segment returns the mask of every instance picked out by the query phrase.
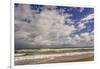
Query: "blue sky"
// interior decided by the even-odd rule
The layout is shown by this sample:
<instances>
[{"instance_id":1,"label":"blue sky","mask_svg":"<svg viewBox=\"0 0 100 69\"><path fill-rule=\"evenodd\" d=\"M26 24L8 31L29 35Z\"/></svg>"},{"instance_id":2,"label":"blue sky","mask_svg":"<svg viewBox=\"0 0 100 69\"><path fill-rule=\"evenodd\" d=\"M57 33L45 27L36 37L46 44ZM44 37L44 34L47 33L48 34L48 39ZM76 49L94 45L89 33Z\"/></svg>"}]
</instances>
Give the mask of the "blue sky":
<instances>
[{"instance_id":1,"label":"blue sky","mask_svg":"<svg viewBox=\"0 0 100 69\"><path fill-rule=\"evenodd\" d=\"M22 42L26 37L26 40L24 40L28 42L29 38L32 41L37 41L30 44L34 44L39 42L41 44L50 44L55 43L53 44L61 43L58 41L62 41L62 43L64 42L66 44L70 44L75 45L73 44L79 45L77 44L82 45L82 42L84 43L83 45L87 45L90 41L90 45L93 45L93 41L91 41L95 39L93 38L94 32L94 9L92 8L80 7L64 6L57 6L41 5L36 5L30 4L32 5L24 4L15 4L15 24L18 25L20 25L20 29L16 32L16 35L19 35L15 37L18 39L19 37L23 38ZM33 39L27 35L28 34L33 34L31 33L31 32L36 33L37 33L37 30L39 34L34 38ZM35 30L36 32L34 32L34 28L32 27L31 29L31 26L33 26L33 24L39 27L37 28L40 29L41 32L38 31L36 27ZM55 36L57 37L54 40L52 37ZM24 35L25 35L25 37L21 36ZM27 30L30 30L28 31L27 33ZM54 33L51 33L52 31ZM53 35L51 36L50 34L51 34ZM51 37L50 40L49 37ZM53 43L52 41L53 39ZM16 27L17 28L18 26ZM32 31L30 32L29 31ZM26 33L26 36L25 34Z\"/></svg>"},{"instance_id":2,"label":"blue sky","mask_svg":"<svg viewBox=\"0 0 100 69\"><path fill-rule=\"evenodd\" d=\"M75 25L75 27L77 27L79 21L86 16L90 15L89 15L94 13L94 9L93 8L84 8L84 7L66 7L66 6L56 6L56 8L55 8L57 11L60 11L60 10L65 10L63 11L63 14L71 14L72 16L70 18L72 21L75 21L73 22L73 25ZM84 25L87 27L79 31L74 32L74 34L80 34L80 33L84 33L84 32L92 32L94 30L94 18L89 20L89 22L87 24ZM44 6L43 5L31 5L31 9L37 11L40 13L42 11L42 9ZM66 18L65 18L65 24L67 24L67 22L66 22ZM83 9L82 11L79 10ZM84 8L84 9L83 8ZM61 13L62 13L62 12Z\"/></svg>"},{"instance_id":3,"label":"blue sky","mask_svg":"<svg viewBox=\"0 0 100 69\"><path fill-rule=\"evenodd\" d=\"M78 24L77 24L82 18L84 18L84 17L94 13L94 9L93 8L84 8L84 7L66 7L66 6L56 6L56 10L60 11L59 10L65 10L63 11L63 14L66 14L67 13L72 15L70 18L73 21L75 22L73 23L77 27ZM79 31L81 33L81 32L90 32L94 30L94 19L90 19L90 22L88 22L88 24L85 24L86 28L85 28ZM42 11L43 5L31 5L31 9L37 11L40 13ZM84 8L82 11L80 11L82 8ZM65 21L65 24L67 24L67 22ZM65 19L66 20L66 19Z\"/></svg>"}]
</instances>

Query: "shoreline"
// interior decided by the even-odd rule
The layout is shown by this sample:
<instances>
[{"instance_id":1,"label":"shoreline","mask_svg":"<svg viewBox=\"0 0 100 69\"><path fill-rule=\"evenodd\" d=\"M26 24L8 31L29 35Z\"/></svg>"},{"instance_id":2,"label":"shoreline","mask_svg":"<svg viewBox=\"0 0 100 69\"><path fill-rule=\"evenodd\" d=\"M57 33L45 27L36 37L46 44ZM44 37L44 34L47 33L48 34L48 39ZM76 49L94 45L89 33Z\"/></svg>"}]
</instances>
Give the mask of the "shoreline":
<instances>
[{"instance_id":1,"label":"shoreline","mask_svg":"<svg viewBox=\"0 0 100 69\"><path fill-rule=\"evenodd\" d=\"M66 55L56 56L58 55L55 56L51 55L51 57L49 56L45 58L29 59L15 60L15 65L23 65L36 64L41 64L54 63L61 63L74 62L78 62L82 61L80 62L85 61L93 61L94 59L94 54L92 53L88 53L86 54L82 54L78 55L80 54L76 55L69 55L69 56L65 54ZM15 59L17 58L16 56Z\"/></svg>"}]
</instances>

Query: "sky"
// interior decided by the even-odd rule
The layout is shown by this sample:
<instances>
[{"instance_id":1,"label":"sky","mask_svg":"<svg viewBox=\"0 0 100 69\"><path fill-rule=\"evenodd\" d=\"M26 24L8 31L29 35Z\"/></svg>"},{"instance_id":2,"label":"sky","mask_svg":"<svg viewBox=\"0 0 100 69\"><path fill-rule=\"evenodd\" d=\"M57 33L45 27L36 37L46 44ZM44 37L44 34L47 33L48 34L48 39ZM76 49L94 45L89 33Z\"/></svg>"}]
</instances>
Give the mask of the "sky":
<instances>
[{"instance_id":1,"label":"sky","mask_svg":"<svg viewBox=\"0 0 100 69\"><path fill-rule=\"evenodd\" d=\"M14 14L15 20L15 46L21 47L19 46L28 47L37 46L41 45L48 46L56 46L60 45L60 46L64 44L64 45L69 46L81 47L86 46L93 46L94 44L94 9L92 8L81 7L63 6L55 6L45 5L27 4L15 4L15 10L14 8L15 16Z\"/></svg>"}]
</instances>

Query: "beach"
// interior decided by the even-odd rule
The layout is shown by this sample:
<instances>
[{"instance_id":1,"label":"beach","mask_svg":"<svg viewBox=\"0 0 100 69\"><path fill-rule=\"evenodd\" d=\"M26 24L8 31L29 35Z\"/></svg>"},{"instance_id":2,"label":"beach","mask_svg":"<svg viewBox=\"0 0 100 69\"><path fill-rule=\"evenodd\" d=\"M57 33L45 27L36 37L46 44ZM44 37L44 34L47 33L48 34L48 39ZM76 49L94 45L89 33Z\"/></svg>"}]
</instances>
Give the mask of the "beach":
<instances>
[{"instance_id":1,"label":"beach","mask_svg":"<svg viewBox=\"0 0 100 69\"><path fill-rule=\"evenodd\" d=\"M44 49L36 51L35 52L31 50L23 50L24 51L20 50L18 54L17 52L15 55L15 65L21 65L34 64L38 64L53 63L62 63L63 61L63 63L67 62L71 62L86 61L93 61L94 59L94 53L92 48L83 48L85 49L81 48L73 48L75 49L71 48L67 48L69 49ZM29 52L30 51L31 54L29 54L25 55L25 51L26 52ZM23 52L24 52L24 53L20 53Z\"/></svg>"}]
</instances>

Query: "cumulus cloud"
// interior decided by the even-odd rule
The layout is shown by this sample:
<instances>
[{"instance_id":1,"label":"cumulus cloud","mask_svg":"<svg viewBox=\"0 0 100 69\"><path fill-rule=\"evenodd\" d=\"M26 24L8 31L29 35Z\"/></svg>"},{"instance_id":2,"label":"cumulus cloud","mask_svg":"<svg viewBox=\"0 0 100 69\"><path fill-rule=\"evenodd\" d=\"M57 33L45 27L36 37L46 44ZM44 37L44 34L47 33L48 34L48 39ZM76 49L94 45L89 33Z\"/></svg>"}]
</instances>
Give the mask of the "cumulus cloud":
<instances>
[{"instance_id":1,"label":"cumulus cloud","mask_svg":"<svg viewBox=\"0 0 100 69\"><path fill-rule=\"evenodd\" d=\"M31 40L31 41L33 40L32 44L51 44L55 42L56 44L57 42L60 43L58 41L60 38L61 37L69 35L74 31L75 31L75 29L74 25L64 25L64 21L65 17L68 18L72 15L67 14L65 15L60 15L59 12L55 11L57 10L51 9L50 8L52 7L45 7L40 14L36 14L32 13L32 10L31 10L29 5L21 5L17 8L16 12L17 14L14 16L16 17L15 20L15 24L16 24L15 28L19 28L18 27L20 28L19 31L16 32L16 38L19 38L20 37L27 40L27 41ZM31 21L31 23L27 23L26 21L26 23L20 20L26 19L24 18L29 18ZM34 37L32 37L28 36L30 35ZM18 17L22 16L21 17L21 18ZM17 11L18 9L18 12Z\"/></svg>"},{"instance_id":2,"label":"cumulus cloud","mask_svg":"<svg viewBox=\"0 0 100 69\"><path fill-rule=\"evenodd\" d=\"M79 34L81 35L77 35L77 34L72 37L69 37L69 39L67 39L68 43L73 45L74 46L78 46L76 47L81 46L79 47L88 46L86 47L90 46L93 46L94 44L94 40L93 42L94 38L94 35L87 32L83 33Z\"/></svg>"},{"instance_id":3,"label":"cumulus cloud","mask_svg":"<svg viewBox=\"0 0 100 69\"><path fill-rule=\"evenodd\" d=\"M74 35L73 37L69 36L74 32L79 29L81 29L85 28L84 24L88 22L85 21L87 21L92 18L94 18L91 16L93 16L92 14L88 16L87 16L80 20L78 27L77 29L73 24L75 23L69 18L73 15L71 14L67 14L69 13L63 14L63 11L62 13L61 11L59 15L59 11L58 12L55 8L57 7L48 6L44 6L41 12L40 13L36 13L32 11L32 10L28 4L26 5L24 4L23 6L22 4L17 7L15 7L15 39L17 43L20 41L21 42L23 43L19 43L20 44L24 43L24 45L25 45L29 44L30 46L35 45L51 45L66 44L70 44L74 45L74 43L77 47L77 45L81 45L81 42L84 41L83 43L85 43L89 41L94 37L88 33L83 33L79 35ZM65 25L65 20L68 23L66 24Z\"/></svg>"}]
</instances>

